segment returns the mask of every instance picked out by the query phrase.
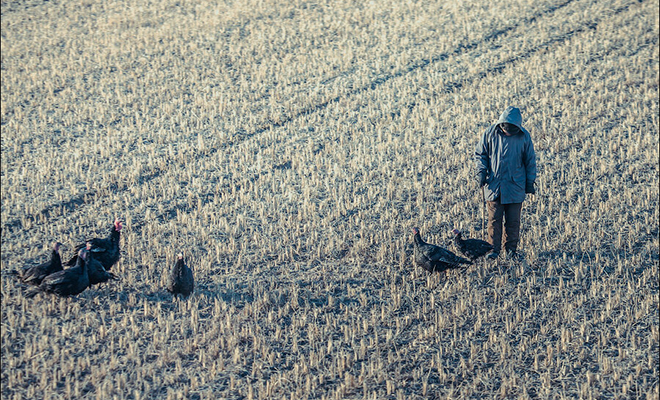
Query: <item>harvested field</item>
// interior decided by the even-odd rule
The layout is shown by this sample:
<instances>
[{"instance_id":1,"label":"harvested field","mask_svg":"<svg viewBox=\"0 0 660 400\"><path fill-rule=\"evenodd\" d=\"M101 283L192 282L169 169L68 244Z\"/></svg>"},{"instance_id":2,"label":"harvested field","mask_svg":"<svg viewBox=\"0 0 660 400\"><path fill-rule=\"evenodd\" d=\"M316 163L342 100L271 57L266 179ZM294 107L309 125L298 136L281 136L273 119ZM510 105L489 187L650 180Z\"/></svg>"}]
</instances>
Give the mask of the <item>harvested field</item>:
<instances>
[{"instance_id":1,"label":"harvested field","mask_svg":"<svg viewBox=\"0 0 660 400\"><path fill-rule=\"evenodd\" d=\"M380 1L236 1L2 1L1 153L2 399L325 399L532 398L658 399L659 393L659 23L658 0ZM426 241L444 246L453 227L481 239L481 194L474 179L472 154L478 138L508 104L519 106L535 144L539 173L536 192L523 205L522 262L479 262L465 270L431 275L412 265L412 226L419 226ZM65 243L65 260L85 237L105 237L116 215L122 219L122 258L113 270L121 279L64 299L40 294L30 300L10 270L45 260L53 241ZM181 251L194 271L197 288L188 300L174 299L165 290L167 273Z\"/></svg>"}]
</instances>

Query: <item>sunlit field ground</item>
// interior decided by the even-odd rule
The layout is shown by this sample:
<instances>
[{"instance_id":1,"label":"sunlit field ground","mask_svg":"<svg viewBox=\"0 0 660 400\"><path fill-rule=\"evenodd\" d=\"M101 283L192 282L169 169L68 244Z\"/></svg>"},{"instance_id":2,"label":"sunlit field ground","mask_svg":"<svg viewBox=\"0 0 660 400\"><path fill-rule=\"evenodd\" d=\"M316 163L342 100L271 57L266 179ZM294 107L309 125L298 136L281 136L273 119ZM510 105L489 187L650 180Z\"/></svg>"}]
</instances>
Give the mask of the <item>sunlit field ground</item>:
<instances>
[{"instance_id":1,"label":"sunlit field ground","mask_svg":"<svg viewBox=\"0 0 660 400\"><path fill-rule=\"evenodd\" d=\"M657 399L659 395L658 240L659 208L658 1L589 0L515 1L237 1L230 4L201 1L2 1L1 69L2 399L323 399L538 398ZM482 238L482 200L473 175L472 152L480 136L508 104L520 107L536 148L539 172L536 194L523 203L522 262L477 263L466 270L431 275L412 265L412 226L419 226L426 241L454 249L447 241L454 226L470 237ZM122 278L67 299L42 295L27 300L23 286L8 271L45 260L53 240L66 244L62 258L69 259L76 244L89 237L105 237L115 216L123 219L122 259L112 270ZM166 274L182 251L197 278L195 293L185 301L165 292Z\"/></svg>"}]
</instances>

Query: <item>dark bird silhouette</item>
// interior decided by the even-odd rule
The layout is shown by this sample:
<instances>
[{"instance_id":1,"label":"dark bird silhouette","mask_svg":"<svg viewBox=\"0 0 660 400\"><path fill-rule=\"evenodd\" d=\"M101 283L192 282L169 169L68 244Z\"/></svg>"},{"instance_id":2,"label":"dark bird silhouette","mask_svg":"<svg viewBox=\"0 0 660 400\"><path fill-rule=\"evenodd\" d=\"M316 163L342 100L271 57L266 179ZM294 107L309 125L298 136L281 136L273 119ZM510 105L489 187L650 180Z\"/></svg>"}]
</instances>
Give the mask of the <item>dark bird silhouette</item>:
<instances>
[{"instance_id":1,"label":"dark bird silhouette","mask_svg":"<svg viewBox=\"0 0 660 400\"><path fill-rule=\"evenodd\" d=\"M95 258L95 254L91 250L93 247L91 242L87 242L87 248L88 252L86 262L89 281L89 286L93 285L106 282L111 279L116 280L119 278L112 273L108 271L106 271L101 262Z\"/></svg>"},{"instance_id":2,"label":"dark bird silhouette","mask_svg":"<svg viewBox=\"0 0 660 400\"><path fill-rule=\"evenodd\" d=\"M436 245L426 243L422 239L420 233L419 228L413 228L414 240L414 258L415 264L430 272L439 272L454 268L460 268L462 264L471 264L471 261L456 255L450 251Z\"/></svg>"},{"instance_id":3,"label":"dark bird silhouette","mask_svg":"<svg viewBox=\"0 0 660 400\"><path fill-rule=\"evenodd\" d=\"M88 240L84 243L77 245L75 249L77 251L86 247L89 241L92 245L90 252L93 254L94 258L100 262L105 270L109 271L112 267L120 259L120 249L119 245L120 237L120 232L122 228L122 224L119 219L115 219L109 235L107 238L95 238ZM76 264L76 255L65 264L69 266Z\"/></svg>"},{"instance_id":4,"label":"dark bird silhouette","mask_svg":"<svg viewBox=\"0 0 660 400\"><path fill-rule=\"evenodd\" d=\"M180 294L187 296L193 292L194 286L194 279L192 270L186 265L183 259L183 254L178 254L178 259L175 265L172 269L169 279L167 289L171 294Z\"/></svg>"},{"instance_id":5,"label":"dark bird silhouette","mask_svg":"<svg viewBox=\"0 0 660 400\"><path fill-rule=\"evenodd\" d=\"M469 259L473 261L485 255L493 249L493 245L483 240L477 239L462 239L462 233L458 230L453 228L452 232L454 236L453 242L459 251L460 254Z\"/></svg>"},{"instance_id":6,"label":"dark bird silhouette","mask_svg":"<svg viewBox=\"0 0 660 400\"><path fill-rule=\"evenodd\" d=\"M56 294L60 296L70 296L79 294L89 286L89 280L86 262L89 253L87 249L81 249L78 253L75 266L61 271L56 272L45 277L42 281L40 285L26 292L26 297L32 297L40 292Z\"/></svg>"},{"instance_id":7,"label":"dark bird silhouette","mask_svg":"<svg viewBox=\"0 0 660 400\"><path fill-rule=\"evenodd\" d=\"M54 242L50 260L41 264L33 266L24 266L18 273L20 280L24 283L32 285L39 285L45 277L53 273L63 270L61 259L59 252L59 249L62 244L58 242Z\"/></svg>"}]
</instances>

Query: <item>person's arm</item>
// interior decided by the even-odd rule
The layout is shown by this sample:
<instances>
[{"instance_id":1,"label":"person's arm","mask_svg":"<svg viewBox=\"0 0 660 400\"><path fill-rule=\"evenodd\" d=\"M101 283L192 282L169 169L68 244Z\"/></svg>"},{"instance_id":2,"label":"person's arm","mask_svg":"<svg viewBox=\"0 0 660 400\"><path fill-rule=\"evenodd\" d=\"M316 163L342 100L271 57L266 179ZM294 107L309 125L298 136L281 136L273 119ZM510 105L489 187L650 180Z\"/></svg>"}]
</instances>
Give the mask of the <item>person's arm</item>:
<instances>
[{"instance_id":1,"label":"person's arm","mask_svg":"<svg viewBox=\"0 0 660 400\"><path fill-rule=\"evenodd\" d=\"M525 166L526 172L526 183L525 192L532 194L536 193L534 185L537 175L536 161L536 157L534 147L532 141L530 137L526 144L523 161Z\"/></svg>"},{"instance_id":2,"label":"person's arm","mask_svg":"<svg viewBox=\"0 0 660 400\"><path fill-rule=\"evenodd\" d=\"M482 136L476 147L475 152L476 173L479 184L479 187L483 187L486 183L490 164L489 155L488 143L487 138L487 130Z\"/></svg>"}]
</instances>

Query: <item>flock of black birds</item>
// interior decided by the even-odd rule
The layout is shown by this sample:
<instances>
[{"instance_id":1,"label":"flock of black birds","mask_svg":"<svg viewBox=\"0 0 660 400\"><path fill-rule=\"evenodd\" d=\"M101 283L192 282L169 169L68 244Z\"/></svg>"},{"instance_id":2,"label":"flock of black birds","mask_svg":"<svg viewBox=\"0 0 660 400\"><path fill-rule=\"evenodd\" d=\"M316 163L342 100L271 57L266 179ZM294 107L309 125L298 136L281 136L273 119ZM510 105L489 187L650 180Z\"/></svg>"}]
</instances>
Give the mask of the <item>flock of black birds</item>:
<instances>
[{"instance_id":1,"label":"flock of black birds","mask_svg":"<svg viewBox=\"0 0 660 400\"><path fill-rule=\"evenodd\" d=\"M119 246L122 224L119 219L115 219L108 238L92 238L75 246L75 254L70 260L63 264L59 251L62 243L58 242L54 243L50 261L37 265L27 265L15 273L23 283L34 286L35 287L25 293L26 297L32 297L39 293L50 293L65 297L79 294L89 287L120 278L110 271L120 258L120 246ZM172 270L168 281L167 290L175 295L180 294L184 296L190 295L194 289L194 279L192 271L184 262L183 255L179 254L178 259Z\"/></svg>"},{"instance_id":2,"label":"flock of black birds","mask_svg":"<svg viewBox=\"0 0 660 400\"><path fill-rule=\"evenodd\" d=\"M93 285L120 279L110 271L120 258L120 234L123 224L117 218L113 224L108 237L90 239L76 246L74 256L63 265L58 249L63 245L59 242L54 243L50 260L38 265L26 266L15 272L23 283L35 286L25 293L26 297L32 297L41 292L67 296L77 295ZM461 232L456 229L452 231L454 235L453 243L463 258L442 247L424 242L418 228L413 228L414 242L414 261L416 265L430 272L440 272L469 265L492 250L493 246L485 241L477 239L463 239ZM184 262L183 254L178 254L177 261L171 271L166 290L175 295L189 296L194 291L194 279L192 269Z\"/></svg>"},{"instance_id":3,"label":"flock of black birds","mask_svg":"<svg viewBox=\"0 0 660 400\"><path fill-rule=\"evenodd\" d=\"M415 264L430 272L440 272L460 267L471 264L476 260L493 250L493 246L489 243L483 240L477 239L463 239L460 231L455 228L452 232L454 235L453 242L459 253L465 257L459 256L448 250L442 247L424 242L420 233L419 228L413 228L412 232L414 236L414 258Z\"/></svg>"}]
</instances>

